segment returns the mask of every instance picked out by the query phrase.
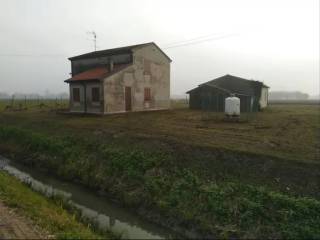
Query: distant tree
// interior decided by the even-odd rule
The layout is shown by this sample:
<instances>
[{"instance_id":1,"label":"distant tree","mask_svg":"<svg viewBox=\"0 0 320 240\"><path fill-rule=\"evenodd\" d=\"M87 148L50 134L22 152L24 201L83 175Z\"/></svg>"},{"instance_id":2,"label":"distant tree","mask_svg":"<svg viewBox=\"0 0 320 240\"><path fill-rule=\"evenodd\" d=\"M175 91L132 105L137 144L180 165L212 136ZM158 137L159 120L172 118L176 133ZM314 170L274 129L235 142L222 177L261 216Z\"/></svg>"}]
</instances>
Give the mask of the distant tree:
<instances>
[{"instance_id":1,"label":"distant tree","mask_svg":"<svg viewBox=\"0 0 320 240\"><path fill-rule=\"evenodd\" d=\"M305 93L303 93L299 91L290 92L288 91L274 91L269 93L269 99L272 100L305 100L309 98L309 95Z\"/></svg>"},{"instance_id":2,"label":"distant tree","mask_svg":"<svg viewBox=\"0 0 320 240\"><path fill-rule=\"evenodd\" d=\"M9 94L4 92L0 92L0 99L9 99L10 97L10 95Z\"/></svg>"}]
</instances>

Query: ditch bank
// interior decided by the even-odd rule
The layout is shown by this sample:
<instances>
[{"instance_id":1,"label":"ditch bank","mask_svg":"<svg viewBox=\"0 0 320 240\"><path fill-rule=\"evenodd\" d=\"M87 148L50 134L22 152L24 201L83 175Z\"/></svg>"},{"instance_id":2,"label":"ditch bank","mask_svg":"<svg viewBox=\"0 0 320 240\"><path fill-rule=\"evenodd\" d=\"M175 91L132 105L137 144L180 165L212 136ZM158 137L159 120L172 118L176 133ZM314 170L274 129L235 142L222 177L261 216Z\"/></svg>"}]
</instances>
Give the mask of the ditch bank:
<instances>
[{"instance_id":1,"label":"ditch bank","mask_svg":"<svg viewBox=\"0 0 320 240\"><path fill-rule=\"evenodd\" d=\"M281 168L276 159L268 160L260 156L199 148L195 149L188 146L171 144L172 152L169 147L161 147L161 151L156 153L126 145L112 143L104 144L88 143L71 138L55 138L16 128L8 128L2 127L0 131L0 151L18 162L42 171L57 178L79 183L95 191L110 197L122 205L148 220L175 230L188 237L217 238L264 238L268 237L277 238L313 238L320 237L320 204L318 200L311 198L313 190L319 186L315 180L318 172L314 169L293 164L287 168L285 162ZM280 190L285 186L283 179L290 183L290 172L298 174L292 176L307 177L314 185L308 199L298 192L288 193ZM275 181L271 172L275 172L281 176L281 180ZM303 185L299 185L299 189L303 189Z\"/></svg>"},{"instance_id":2,"label":"ditch bank","mask_svg":"<svg viewBox=\"0 0 320 240\"><path fill-rule=\"evenodd\" d=\"M116 205L105 197L99 196L76 184L73 184L69 182L64 182L27 167L11 161L0 155L0 169L8 173L27 185L35 191L40 193L49 198L60 198L68 208L80 213L80 218L91 224L100 232L111 232L120 238L129 239L169 239L179 237L177 233L142 220L141 218L130 212Z\"/></svg>"}]
</instances>

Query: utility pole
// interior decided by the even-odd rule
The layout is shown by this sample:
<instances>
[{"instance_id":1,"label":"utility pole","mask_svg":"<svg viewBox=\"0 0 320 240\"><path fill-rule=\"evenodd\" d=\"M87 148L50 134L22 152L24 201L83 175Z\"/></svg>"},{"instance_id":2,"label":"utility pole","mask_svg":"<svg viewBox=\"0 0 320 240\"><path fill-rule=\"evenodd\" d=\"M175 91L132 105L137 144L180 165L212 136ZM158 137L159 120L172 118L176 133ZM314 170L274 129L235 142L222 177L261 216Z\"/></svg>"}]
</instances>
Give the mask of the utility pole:
<instances>
[{"instance_id":1,"label":"utility pole","mask_svg":"<svg viewBox=\"0 0 320 240\"><path fill-rule=\"evenodd\" d=\"M94 51L96 51L97 48L96 43L97 36L95 32L96 31L90 31L86 33L88 34L92 34L93 36L94 47Z\"/></svg>"}]
</instances>

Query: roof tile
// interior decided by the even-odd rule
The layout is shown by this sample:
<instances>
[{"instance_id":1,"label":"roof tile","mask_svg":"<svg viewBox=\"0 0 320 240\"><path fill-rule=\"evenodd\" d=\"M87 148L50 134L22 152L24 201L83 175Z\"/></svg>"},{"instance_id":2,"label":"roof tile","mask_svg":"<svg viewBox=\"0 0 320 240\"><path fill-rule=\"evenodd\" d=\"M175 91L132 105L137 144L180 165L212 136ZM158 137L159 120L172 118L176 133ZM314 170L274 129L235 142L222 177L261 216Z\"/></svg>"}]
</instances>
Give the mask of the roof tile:
<instances>
[{"instance_id":1,"label":"roof tile","mask_svg":"<svg viewBox=\"0 0 320 240\"><path fill-rule=\"evenodd\" d=\"M114 65L113 71L110 72L108 68L106 67L99 67L91 69L73 76L72 78L65 80L65 82L83 81L98 80L112 75L116 73L130 65L132 64L117 64L119 65Z\"/></svg>"}]
</instances>

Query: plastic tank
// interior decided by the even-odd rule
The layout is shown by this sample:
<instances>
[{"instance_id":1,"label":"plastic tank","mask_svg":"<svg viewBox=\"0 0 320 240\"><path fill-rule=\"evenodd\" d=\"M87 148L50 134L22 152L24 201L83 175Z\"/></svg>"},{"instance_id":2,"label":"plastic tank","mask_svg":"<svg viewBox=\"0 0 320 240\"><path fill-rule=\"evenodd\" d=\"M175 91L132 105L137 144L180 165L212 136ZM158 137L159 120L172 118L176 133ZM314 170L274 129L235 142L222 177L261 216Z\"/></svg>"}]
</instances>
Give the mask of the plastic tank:
<instances>
[{"instance_id":1,"label":"plastic tank","mask_svg":"<svg viewBox=\"0 0 320 240\"><path fill-rule=\"evenodd\" d=\"M225 99L225 112L226 116L231 117L239 117L240 115L240 99L238 97L232 96Z\"/></svg>"}]
</instances>

